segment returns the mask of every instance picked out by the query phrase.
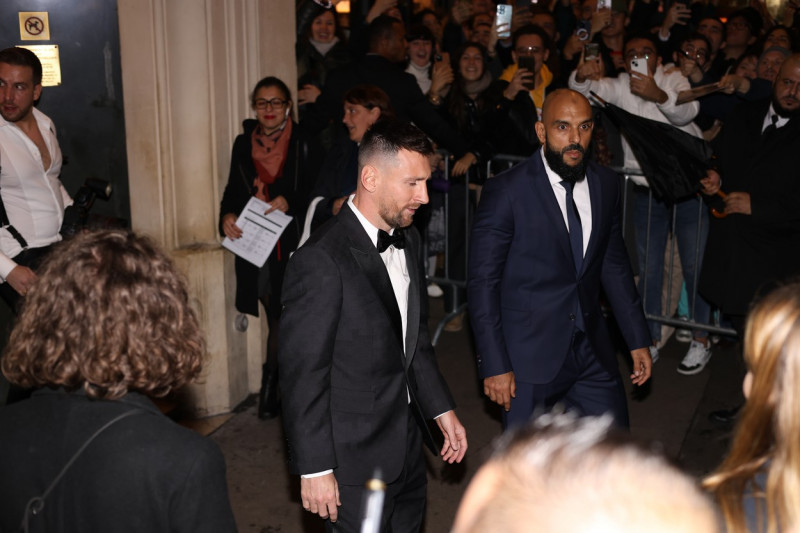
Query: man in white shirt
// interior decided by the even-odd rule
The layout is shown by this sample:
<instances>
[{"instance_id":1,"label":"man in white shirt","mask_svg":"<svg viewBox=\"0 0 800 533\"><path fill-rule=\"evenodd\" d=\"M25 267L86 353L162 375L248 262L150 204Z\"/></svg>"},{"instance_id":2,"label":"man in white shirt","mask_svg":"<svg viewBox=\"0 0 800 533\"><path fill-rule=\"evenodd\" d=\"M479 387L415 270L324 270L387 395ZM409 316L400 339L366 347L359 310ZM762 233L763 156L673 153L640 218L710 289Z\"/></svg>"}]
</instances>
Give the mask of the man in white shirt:
<instances>
[{"instance_id":1,"label":"man in white shirt","mask_svg":"<svg viewBox=\"0 0 800 533\"><path fill-rule=\"evenodd\" d=\"M24 296L35 279L35 268L50 245L61 239L59 232L65 209L72 201L58 178L63 161L52 121L33 106L41 94L42 67L36 55L26 49L14 47L0 50L0 197L4 210L0 207L0 295L14 308L19 296Z\"/></svg>"},{"instance_id":2,"label":"man in white shirt","mask_svg":"<svg viewBox=\"0 0 800 533\"><path fill-rule=\"evenodd\" d=\"M466 432L453 411L454 403L436 364L427 326L425 279L420 260L420 235L410 226L416 210L428 201L426 180L430 177L431 142L418 128L398 120L379 121L363 137L359 150L359 178L355 195L294 254L287 268L283 291L283 310L278 354L284 423L291 471L301 476L302 507L326 520L326 531L360 532L360 513L364 484L376 473L386 484L380 531L419 531L424 515L427 483L422 443L448 462L460 462L467 448ZM444 446L437 446L424 420L435 419L444 438Z\"/></svg>"},{"instance_id":3,"label":"man in white shirt","mask_svg":"<svg viewBox=\"0 0 800 533\"><path fill-rule=\"evenodd\" d=\"M678 201L672 207L654 196L651 203L646 178L635 174L641 174L639 162L623 137L624 166L634 177L634 207L633 212L640 276L639 289L642 294L646 314L662 316L662 292L665 248L675 210L675 232L687 294L694 307L689 313L698 323L709 323L710 306L696 291L696 273L701 267L708 231L708 210L699 208L696 194ZM678 105L676 100L679 92L690 89L689 81L677 70L667 71L662 67L653 35L634 35L627 40L623 49L626 71L615 78L602 78L602 60L581 61L569 79L569 87L589 97L591 91L603 99L633 114L664 123L668 123L696 137L701 137L701 130L693 121L699 111L699 102L693 101ZM711 355L707 331L695 330L693 340L686 355L678 368L678 373L695 374L703 370ZM650 320L649 326L654 345L650 350L656 360L661 339L661 323Z\"/></svg>"}]
</instances>

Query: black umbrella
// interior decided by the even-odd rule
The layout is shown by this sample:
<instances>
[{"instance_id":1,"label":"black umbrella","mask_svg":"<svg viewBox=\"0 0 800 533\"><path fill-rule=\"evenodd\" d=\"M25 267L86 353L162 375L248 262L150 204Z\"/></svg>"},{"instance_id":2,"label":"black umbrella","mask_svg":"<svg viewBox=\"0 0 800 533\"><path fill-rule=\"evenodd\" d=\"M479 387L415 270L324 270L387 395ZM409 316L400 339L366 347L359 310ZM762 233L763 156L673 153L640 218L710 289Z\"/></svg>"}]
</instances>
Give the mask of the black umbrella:
<instances>
[{"instance_id":1,"label":"black umbrella","mask_svg":"<svg viewBox=\"0 0 800 533\"><path fill-rule=\"evenodd\" d=\"M697 193L701 187L699 181L706 176L706 171L710 168L711 148L705 140L687 133L671 125L635 115L605 101L592 92L592 96L604 105L606 112L627 140L640 165L642 172L654 193L669 204Z\"/></svg>"}]
</instances>

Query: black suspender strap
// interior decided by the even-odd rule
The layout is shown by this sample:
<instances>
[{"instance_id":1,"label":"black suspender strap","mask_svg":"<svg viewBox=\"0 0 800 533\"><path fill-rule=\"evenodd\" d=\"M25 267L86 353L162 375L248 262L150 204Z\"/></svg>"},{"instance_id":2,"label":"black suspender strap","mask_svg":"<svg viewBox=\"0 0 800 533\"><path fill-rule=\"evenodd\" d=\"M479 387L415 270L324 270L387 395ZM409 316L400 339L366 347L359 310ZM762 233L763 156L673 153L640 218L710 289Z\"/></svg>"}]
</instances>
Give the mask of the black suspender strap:
<instances>
[{"instance_id":1,"label":"black suspender strap","mask_svg":"<svg viewBox=\"0 0 800 533\"><path fill-rule=\"evenodd\" d=\"M17 242L19 243L23 250L28 249L28 243L13 225L11 225L8 219L2 199L2 196L0 196L0 229L6 229Z\"/></svg>"},{"instance_id":2,"label":"black suspender strap","mask_svg":"<svg viewBox=\"0 0 800 533\"><path fill-rule=\"evenodd\" d=\"M19 243L23 250L28 249L28 243L15 227L11 225L6 212L2 198L2 194L0 194L0 229L7 229L14 239Z\"/></svg>"}]
</instances>

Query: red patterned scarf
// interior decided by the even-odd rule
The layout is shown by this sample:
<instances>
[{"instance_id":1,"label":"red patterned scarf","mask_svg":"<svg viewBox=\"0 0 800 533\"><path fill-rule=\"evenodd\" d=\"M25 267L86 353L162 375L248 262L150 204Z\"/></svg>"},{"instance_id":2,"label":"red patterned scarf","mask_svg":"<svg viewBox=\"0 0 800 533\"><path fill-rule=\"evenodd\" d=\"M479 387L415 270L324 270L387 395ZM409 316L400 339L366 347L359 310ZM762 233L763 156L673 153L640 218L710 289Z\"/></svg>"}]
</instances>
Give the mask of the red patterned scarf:
<instances>
[{"instance_id":1,"label":"red patterned scarf","mask_svg":"<svg viewBox=\"0 0 800 533\"><path fill-rule=\"evenodd\" d=\"M292 120L288 119L284 128L268 135L264 134L260 125L253 130L251 137L251 153L258 176L254 184L257 190L256 195L259 199L268 202L270 198L266 187L282 176L283 168L285 163L292 131Z\"/></svg>"}]
</instances>

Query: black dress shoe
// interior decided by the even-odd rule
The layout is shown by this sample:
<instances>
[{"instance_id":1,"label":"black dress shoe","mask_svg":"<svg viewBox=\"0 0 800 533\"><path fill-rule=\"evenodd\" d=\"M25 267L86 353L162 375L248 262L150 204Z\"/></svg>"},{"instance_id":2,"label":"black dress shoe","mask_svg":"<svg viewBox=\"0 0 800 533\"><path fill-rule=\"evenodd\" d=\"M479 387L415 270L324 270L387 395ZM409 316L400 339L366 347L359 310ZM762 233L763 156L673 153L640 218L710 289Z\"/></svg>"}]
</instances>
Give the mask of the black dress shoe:
<instances>
[{"instance_id":1,"label":"black dress shoe","mask_svg":"<svg viewBox=\"0 0 800 533\"><path fill-rule=\"evenodd\" d=\"M730 424L734 422L742 406L740 405L730 409L725 409L713 411L709 414L709 419L713 422L721 424Z\"/></svg>"},{"instance_id":2,"label":"black dress shoe","mask_svg":"<svg viewBox=\"0 0 800 533\"><path fill-rule=\"evenodd\" d=\"M269 389L265 394L259 394L258 410L257 413L259 419L264 420L268 420L276 417L279 413L280 407L276 392L271 394Z\"/></svg>"}]
</instances>

